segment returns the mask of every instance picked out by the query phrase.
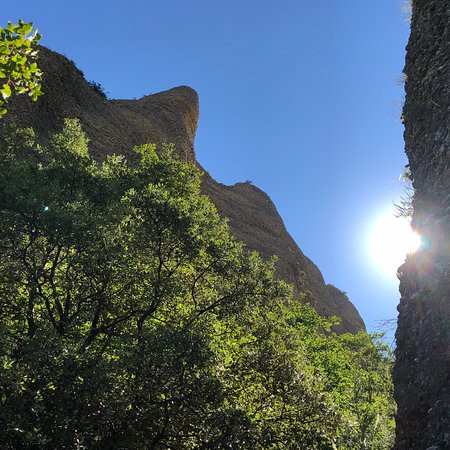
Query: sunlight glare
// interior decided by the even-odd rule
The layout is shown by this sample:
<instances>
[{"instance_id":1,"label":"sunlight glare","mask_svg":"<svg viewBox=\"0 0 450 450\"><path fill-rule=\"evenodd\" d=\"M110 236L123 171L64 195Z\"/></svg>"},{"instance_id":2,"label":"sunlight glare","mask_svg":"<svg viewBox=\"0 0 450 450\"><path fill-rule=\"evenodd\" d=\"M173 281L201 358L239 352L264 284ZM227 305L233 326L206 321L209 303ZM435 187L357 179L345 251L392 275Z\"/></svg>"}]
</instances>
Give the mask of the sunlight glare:
<instances>
[{"instance_id":1,"label":"sunlight glare","mask_svg":"<svg viewBox=\"0 0 450 450\"><path fill-rule=\"evenodd\" d=\"M407 219L395 217L391 211L381 216L374 224L371 230L370 239L370 250L372 258L380 270L390 277L395 276L398 268L405 261L406 255L417 251L421 245L421 237L417 233L413 231Z\"/></svg>"}]
</instances>

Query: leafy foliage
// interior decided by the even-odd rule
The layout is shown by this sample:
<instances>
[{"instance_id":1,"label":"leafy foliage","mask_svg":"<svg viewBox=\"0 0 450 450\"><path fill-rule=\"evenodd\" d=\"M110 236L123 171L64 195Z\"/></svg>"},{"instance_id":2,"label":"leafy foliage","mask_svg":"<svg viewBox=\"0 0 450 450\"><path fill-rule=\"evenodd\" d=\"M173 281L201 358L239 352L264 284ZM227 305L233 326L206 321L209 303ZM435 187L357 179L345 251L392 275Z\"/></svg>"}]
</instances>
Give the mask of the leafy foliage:
<instances>
[{"instance_id":1,"label":"leafy foliage","mask_svg":"<svg viewBox=\"0 0 450 450\"><path fill-rule=\"evenodd\" d=\"M35 62L38 52L34 47L39 41L41 36L35 31L31 35L33 24L20 20L18 24L14 24L8 23L6 28L0 28L0 118L7 112L5 104L14 92L21 94L27 93L35 102L41 94L42 95L40 82L42 74Z\"/></svg>"},{"instance_id":2,"label":"leafy foliage","mask_svg":"<svg viewBox=\"0 0 450 450\"><path fill-rule=\"evenodd\" d=\"M32 130L11 129L3 134L0 150L0 338L0 448L219 448L389 449L392 436L391 356L383 345L366 334L336 336L330 331L335 320L320 318L313 308L292 300L291 287L274 278L273 266L235 241L208 198L200 193L200 171L195 165L179 161L170 145L157 154L153 145L137 146L138 162L131 163L114 154L99 164L90 157L86 139L77 120L66 120L63 131L53 136L46 148L36 144Z\"/></svg>"}]
</instances>

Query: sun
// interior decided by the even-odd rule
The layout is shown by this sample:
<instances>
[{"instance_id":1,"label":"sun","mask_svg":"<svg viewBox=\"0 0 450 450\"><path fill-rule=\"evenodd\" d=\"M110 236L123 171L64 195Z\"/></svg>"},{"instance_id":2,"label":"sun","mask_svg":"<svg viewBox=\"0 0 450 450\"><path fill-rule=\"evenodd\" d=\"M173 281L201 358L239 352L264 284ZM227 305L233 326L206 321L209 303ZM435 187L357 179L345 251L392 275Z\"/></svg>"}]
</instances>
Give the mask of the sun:
<instances>
[{"instance_id":1,"label":"sun","mask_svg":"<svg viewBox=\"0 0 450 450\"><path fill-rule=\"evenodd\" d=\"M394 216L393 211L388 211L383 214L376 220L371 228L369 238L370 252L372 260L380 270L387 275L392 277L396 275L397 268L405 261L406 255L417 251L421 245L421 237L411 229L409 222L406 218Z\"/></svg>"}]
</instances>

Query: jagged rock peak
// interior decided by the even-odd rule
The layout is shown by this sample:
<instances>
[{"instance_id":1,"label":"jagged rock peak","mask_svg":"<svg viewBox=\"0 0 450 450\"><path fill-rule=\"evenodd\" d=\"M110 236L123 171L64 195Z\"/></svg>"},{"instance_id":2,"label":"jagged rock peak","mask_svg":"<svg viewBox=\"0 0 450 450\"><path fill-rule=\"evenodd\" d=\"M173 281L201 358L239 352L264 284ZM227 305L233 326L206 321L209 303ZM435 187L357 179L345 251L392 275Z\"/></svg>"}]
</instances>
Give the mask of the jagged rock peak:
<instances>
[{"instance_id":1,"label":"jagged rock peak","mask_svg":"<svg viewBox=\"0 0 450 450\"><path fill-rule=\"evenodd\" d=\"M45 136L60 129L63 118L79 118L91 141L91 150L95 156L100 157L113 152L130 155L132 147L144 143L174 143L182 158L195 161L194 142L197 127L199 106L197 93L191 87L181 86L135 100L109 100L99 94L85 78L82 72L66 57L44 47L40 47L39 64L44 72L42 89L45 95L41 97L37 103L30 102L26 97L17 97L10 107L7 120L13 120L23 126L32 126L40 136Z\"/></svg>"},{"instance_id":2,"label":"jagged rock peak","mask_svg":"<svg viewBox=\"0 0 450 450\"><path fill-rule=\"evenodd\" d=\"M143 98L136 100L112 100L111 102L114 107L122 109L129 118L133 120L133 127L139 127L145 134L147 133L153 137L156 130L155 124L161 130L165 130L167 136L161 135L158 136L158 141L175 142L182 157L187 160L195 161L196 157L194 149L194 141L197 128L199 112L199 105L198 96L195 90L187 86L179 86L156 94L144 96Z\"/></svg>"}]
</instances>

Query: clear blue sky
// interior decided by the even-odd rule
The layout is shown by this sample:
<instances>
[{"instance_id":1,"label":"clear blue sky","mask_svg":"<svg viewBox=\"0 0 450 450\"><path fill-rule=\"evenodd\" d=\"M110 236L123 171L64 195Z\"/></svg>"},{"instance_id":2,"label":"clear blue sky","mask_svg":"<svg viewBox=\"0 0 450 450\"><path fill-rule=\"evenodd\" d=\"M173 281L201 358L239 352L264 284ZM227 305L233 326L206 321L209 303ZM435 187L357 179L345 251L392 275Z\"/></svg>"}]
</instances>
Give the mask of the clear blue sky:
<instances>
[{"instance_id":1,"label":"clear blue sky","mask_svg":"<svg viewBox=\"0 0 450 450\"><path fill-rule=\"evenodd\" d=\"M402 193L402 183L397 179L407 161L403 151L403 127L399 120L403 89L396 81L401 75L404 62L404 49L409 31L402 9L403 0L276 0L166 0L90 1L22 0L4 5L0 12L0 24L20 19L34 22L43 35L42 43L74 60L89 79L100 82L112 98L136 98L183 84L195 88L200 95L200 119L196 142L197 159L218 181L228 184L249 179L269 194L275 203L289 231L305 253L317 263L327 281L346 291L372 331L379 320L397 318L396 306L399 297L395 275L388 279L374 268L367 250L367 233L371 222L383 208L388 208Z\"/></svg>"}]
</instances>

